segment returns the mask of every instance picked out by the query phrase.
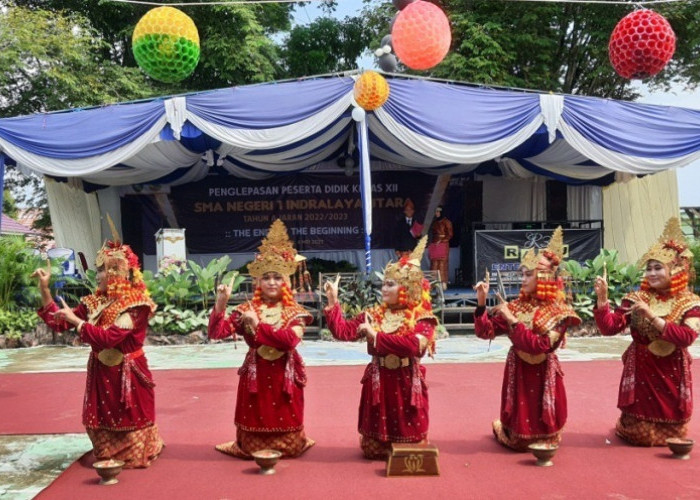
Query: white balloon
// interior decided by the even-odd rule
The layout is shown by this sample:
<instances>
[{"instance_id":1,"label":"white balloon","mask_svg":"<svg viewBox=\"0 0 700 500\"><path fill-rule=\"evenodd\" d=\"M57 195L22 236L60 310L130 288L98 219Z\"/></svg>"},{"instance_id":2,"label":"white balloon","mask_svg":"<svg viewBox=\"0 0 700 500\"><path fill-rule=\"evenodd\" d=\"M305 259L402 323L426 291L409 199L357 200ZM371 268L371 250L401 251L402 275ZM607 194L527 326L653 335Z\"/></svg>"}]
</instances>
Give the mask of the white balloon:
<instances>
[{"instance_id":1,"label":"white balloon","mask_svg":"<svg viewBox=\"0 0 700 500\"><path fill-rule=\"evenodd\" d=\"M374 51L376 57L381 57L384 53L384 52L383 48L379 48Z\"/></svg>"},{"instance_id":2,"label":"white balloon","mask_svg":"<svg viewBox=\"0 0 700 500\"><path fill-rule=\"evenodd\" d=\"M386 45L381 48L383 54L388 54L392 52L392 49L390 45Z\"/></svg>"},{"instance_id":3,"label":"white balloon","mask_svg":"<svg viewBox=\"0 0 700 500\"><path fill-rule=\"evenodd\" d=\"M360 122L364 121L366 114L365 110L361 107L357 107L353 109L352 113L352 117L356 122Z\"/></svg>"}]
</instances>

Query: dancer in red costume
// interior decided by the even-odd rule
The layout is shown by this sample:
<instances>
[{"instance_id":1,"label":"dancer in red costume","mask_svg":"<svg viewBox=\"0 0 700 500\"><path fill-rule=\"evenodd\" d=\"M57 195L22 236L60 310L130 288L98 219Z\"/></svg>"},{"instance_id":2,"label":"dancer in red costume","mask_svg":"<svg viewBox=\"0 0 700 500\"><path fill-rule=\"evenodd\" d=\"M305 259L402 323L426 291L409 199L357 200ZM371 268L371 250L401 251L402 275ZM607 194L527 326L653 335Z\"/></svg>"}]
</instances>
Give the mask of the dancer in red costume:
<instances>
[{"instance_id":1,"label":"dancer in red costume","mask_svg":"<svg viewBox=\"0 0 700 500\"><path fill-rule=\"evenodd\" d=\"M525 254L521 262L522 284L519 298L495 307L487 314L485 304L490 285L484 281L475 284L478 306L475 312L475 332L479 338L492 339L499 334L508 334L512 344L507 357L502 389L500 419L493 422L493 433L500 444L518 451L526 451L529 444L536 442L558 444L561 440L561 432L567 420L567 403L562 370L555 351L563 344L568 326L580 325L580 319L567 303L556 276L556 272L563 256L563 230L558 226L551 239L548 247L536 254L532 248Z\"/></svg>"},{"instance_id":2,"label":"dancer in red costume","mask_svg":"<svg viewBox=\"0 0 700 500\"><path fill-rule=\"evenodd\" d=\"M382 291L382 304L362 312L353 319L345 320L338 299L338 282L324 284L328 305L324 311L329 328L336 339L350 341L365 337L367 341L367 349L372 358L365 371L362 381L358 429L361 436L361 449L367 459L386 459L392 443L412 443L426 441L429 421L428 393L425 378L426 369L419 361L426 352L432 354L434 347L434 336L437 320L432 312L428 282L424 278L419 264L427 242L425 236L409 256L387 266Z\"/></svg>"},{"instance_id":3,"label":"dancer in red costume","mask_svg":"<svg viewBox=\"0 0 700 500\"><path fill-rule=\"evenodd\" d=\"M692 293L688 287L693 267L693 258L676 217L668 221L660 240L639 260L645 271L641 291L628 293L623 299L621 306L611 311L608 299L608 285L605 277L597 277L594 287L598 298L594 313L596 324L603 335L614 335L625 330L629 326L633 341L622 356L624 366L620 385L618 403L621 413L616 425L616 434L631 444L643 446L665 445L667 437L686 437L692 410L692 376L690 367L692 360L687 348L694 342L700 330L700 297Z\"/></svg>"},{"instance_id":4,"label":"dancer in red costume","mask_svg":"<svg viewBox=\"0 0 700 500\"><path fill-rule=\"evenodd\" d=\"M238 305L227 318L225 311L232 287L223 284L218 287L216 301L209 323L209 337L213 339L241 335L250 348L239 371L239 381L235 414L236 440L216 446L217 450L236 457L250 459L253 452L264 449L280 450L284 457L297 457L314 445L314 441L306 437L304 429L304 387L306 383L306 373L302 358L296 349L303 336L305 326L311 322L312 316L293 299L289 278L296 270L301 259L293 247L284 224L279 218L273 223L254 260L247 266L251 275L258 280L254 297L251 301Z\"/></svg>"},{"instance_id":5,"label":"dancer in red costume","mask_svg":"<svg viewBox=\"0 0 700 500\"><path fill-rule=\"evenodd\" d=\"M78 307L71 309L61 300L60 308L52 299L49 287L50 270L39 269L32 274L38 279L43 306L37 313L55 332L75 327L82 341L92 346L87 368L87 379L83 410L83 423L92 442L94 455L99 460L108 459L123 460L127 468L148 467L161 452L163 443L155 423L154 384L143 349L149 318L156 308L148 293L140 271L138 258L128 245L122 245L113 227L113 241L107 241L97 255L97 292L82 298Z\"/></svg>"}]
</instances>

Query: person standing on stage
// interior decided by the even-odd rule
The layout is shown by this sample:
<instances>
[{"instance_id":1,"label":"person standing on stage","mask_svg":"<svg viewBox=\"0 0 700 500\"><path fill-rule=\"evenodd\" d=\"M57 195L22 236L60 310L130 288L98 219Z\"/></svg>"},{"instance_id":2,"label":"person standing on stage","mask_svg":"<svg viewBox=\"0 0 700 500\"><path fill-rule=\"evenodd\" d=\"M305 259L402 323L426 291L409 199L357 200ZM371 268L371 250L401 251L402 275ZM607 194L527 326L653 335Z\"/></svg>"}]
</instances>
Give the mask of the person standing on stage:
<instances>
[{"instance_id":1,"label":"person standing on stage","mask_svg":"<svg viewBox=\"0 0 700 500\"><path fill-rule=\"evenodd\" d=\"M306 373L304 363L296 348L302 339L305 327L312 321L312 316L295 301L290 286L290 278L303 258L297 254L288 236L286 226L277 218L273 223L254 260L248 264L249 273L258 281L253 299L235 307L229 316L224 315L232 287L223 284L218 286L215 306L210 317L208 332L209 338L220 339L230 336L242 336L250 348L240 369L235 415L236 440L215 446L217 450L235 457L249 459L253 452L264 449L274 449L282 452L282 457L297 457L314 445L314 441L306 437L304 429L304 388L306 384Z\"/></svg>"},{"instance_id":2,"label":"person standing on stage","mask_svg":"<svg viewBox=\"0 0 700 500\"><path fill-rule=\"evenodd\" d=\"M407 198L404 204L403 215L396 221L396 225L394 229L394 234L395 250L397 258L408 257L415 247L417 242L420 237L423 227L417 220L415 216L415 206L411 199Z\"/></svg>"},{"instance_id":3,"label":"person standing on stage","mask_svg":"<svg viewBox=\"0 0 700 500\"><path fill-rule=\"evenodd\" d=\"M336 339L350 341L366 337L368 353L373 357L365 370L362 382L358 424L363 454L367 459L386 459L393 443L416 443L427 441L429 419L428 394L425 378L426 370L419 360L426 352L431 355L434 351L434 337L437 319L432 312L428 283L419 267L427 238L423 237L410 256L401 258L398 262L387 265L382 288L382 304L365 310L352 319L345 319L338 298L338 283L327 282L324 287L329 304L324 310L328 326Z\"/></svg>"},{"instance_id":4,"label":"person standing on stage","mask_svg":"<svg viewBox=\"0 0 700 500\"><path fill-rule=\"evenodd\" d=\"M628 293L623 299L621 306L611 311L608 299L608 285L605 277L597 277L594 288L598 298L594 314L597 326L603 335L615 335L629 326L633 341L622 356L624 366L619 391L618 404L621 414L616 425L616 434L633 445L646 446L666 445L666 438L686 437L692 412L692 374L690 368L692 361L688 348L696 339L700 330L700 298L689 290L693 268L693 255L689 249L677 218L673 218L668 221L660 240L650 248L640 261L645 271L640 291Z\"/></svg>"},{"instance_id":5,"label":"person standing on stage","mask_svg":"<svg viewBox=\"0 0 700 500\"><path fill-rule=\"evenodd\" d=\"M43 306L37 313L51 329L61 332L74 326L82 341L91 346L87 369L87 379L83 410L83 424L93 445L93 453L98 460L112 459L124 461L126 469L148 467L159 455L164 445L155 422L154 383L143 348L149 320L156 308L148 293L140 271L138 258L128 245L121 244L113 224L114 241L107 241L97 255L97 289L95 293L81 298L79 307L70 309L61 298L60 308L52 299L49 287L50 270L38 269L32 274L37 278Z\"/></svg>"},{"instance_id":6,"label":"person standing on stage","mask_svg":"<svg viewBox=\"0 0 700 500\"><path fill-rule=\"evenodd\" d=\"M485 306L490 283L482 281L475 285L478 306L475 312L475 331L477 336L484 339L492 339L499 334L508 334L512 344L507 357L502 388L500 418L492 423L493 432L498 442L505 446L518 451L527 451L528 445L537 442L557 444L561 441L561 432L567 420L567 403L562 370L555 351L563 344L567 328L580 324L581 320L570 306L566 304L562 285L556 274L563 255L563 231L559 226L555 231L547 248L536 253L532 248L525 254L521 262L522 283L519 297L511 302L504 302L494 307L488 315Z\"/></svg>"},{"instance_id":7,"label":"person standing on stage","mask_svg":"<svg viewBox=\"0 0 700 500\"><path fill-rule=\"evenodd\" d=\"M430 227L430 234L431 242L428 247L428 251L430 262L430 269L439 271L443 289L447 289L449 277L449 243L453 236L453 227L451 221L443 215L443 206L438 206L435 211L435 216Z\"/></svg>"}]
</instances>

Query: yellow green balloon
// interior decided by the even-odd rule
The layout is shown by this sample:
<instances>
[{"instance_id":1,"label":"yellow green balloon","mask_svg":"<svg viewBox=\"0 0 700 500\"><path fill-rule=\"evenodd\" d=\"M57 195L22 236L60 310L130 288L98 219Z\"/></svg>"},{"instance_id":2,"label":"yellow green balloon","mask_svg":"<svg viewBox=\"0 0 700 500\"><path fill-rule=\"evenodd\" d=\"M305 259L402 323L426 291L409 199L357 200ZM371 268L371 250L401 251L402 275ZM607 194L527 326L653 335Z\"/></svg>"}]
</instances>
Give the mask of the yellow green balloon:
<instances>
[{"instance_id":1,"label":"yellow green balloon","mask_svg":"<svg viewBox=\"0 0 700 500\"><path fill-rule=\"evenodd\" d=\"M179 82L191 74L197 65L200 55L199 36L197 28L191 18L179 10L171 7L163 7L153 8L141 18L135 28L132 38L132 48L136 61L141 69L152 78L167 83Z\"/></svg>"}]
</instances>

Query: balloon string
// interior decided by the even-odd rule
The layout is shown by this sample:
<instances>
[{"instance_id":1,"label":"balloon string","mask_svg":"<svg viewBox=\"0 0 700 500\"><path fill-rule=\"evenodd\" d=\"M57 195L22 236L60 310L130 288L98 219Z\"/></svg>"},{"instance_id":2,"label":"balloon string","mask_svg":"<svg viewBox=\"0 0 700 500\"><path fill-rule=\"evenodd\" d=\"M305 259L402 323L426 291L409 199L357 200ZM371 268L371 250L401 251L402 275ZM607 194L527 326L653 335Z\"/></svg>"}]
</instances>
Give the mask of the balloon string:
<instances>
[{"instance_id":1,"label":"balloon string","mask_svg":"<svg viewBox=\"0 0 700 500\"><path fill-rule=\"evenodd\" d=\"M215 0L211 1L168 3L151 1L135 0L107 0L108 2L159 6L182 7L198 6L221 5L252 4L281 3L302 3L321 2L326 0L251 0L229 1L219 1ZM582 4L591 4L624 5L639 6L657 4L661 4L685 2L689 3L696 0L644 0L632 2L628 0L503 0L501 1L518 2L561 3Z\"/></svg>"}]
</instances>

